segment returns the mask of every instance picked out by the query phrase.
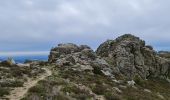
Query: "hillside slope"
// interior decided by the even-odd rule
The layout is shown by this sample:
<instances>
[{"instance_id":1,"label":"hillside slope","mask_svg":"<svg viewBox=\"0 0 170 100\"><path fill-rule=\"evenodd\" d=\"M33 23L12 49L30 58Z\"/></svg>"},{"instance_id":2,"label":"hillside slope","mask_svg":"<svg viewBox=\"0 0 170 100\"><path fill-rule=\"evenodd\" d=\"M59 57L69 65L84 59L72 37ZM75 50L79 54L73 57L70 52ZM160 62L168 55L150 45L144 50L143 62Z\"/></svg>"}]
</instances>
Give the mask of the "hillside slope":
<instances>
[{"instance_id":1,"label":"hillside slope","mask_svg":"<svg viewBox=\"0 0 170 100\"><path fill-rule=\"evenodd\" d=\"M38 62L37 61L36 66L48 68L52 72L51 75L41 80L34 86L30 88L25 96L22 100L170 100L170 79L169 81L170 73L170 61L166 58L159 55L151 46L145 45L145 41L144 41L137 37L130 34L126 34L121 36L114 40L109 40L105 42L100 45L96 52L92 50L89 46L85 45L78 45L70 43L66 44L60 44L56 47L52 48L49 56L48 62L44 63Z\"/></svg>"}]
</instances>

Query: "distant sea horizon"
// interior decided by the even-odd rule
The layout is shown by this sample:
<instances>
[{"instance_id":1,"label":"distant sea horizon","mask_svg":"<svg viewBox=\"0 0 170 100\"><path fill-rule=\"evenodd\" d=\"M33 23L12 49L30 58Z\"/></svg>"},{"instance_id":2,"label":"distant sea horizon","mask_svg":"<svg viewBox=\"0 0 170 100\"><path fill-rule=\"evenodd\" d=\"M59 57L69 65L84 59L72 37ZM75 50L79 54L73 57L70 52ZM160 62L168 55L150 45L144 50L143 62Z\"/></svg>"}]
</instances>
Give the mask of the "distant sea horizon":
<instances>
[{"instance_id":1,"label":"distant sea horizon","mask_svg":"<svg viewBox=\"0 0 170 100\"><path fill-rule=\"evenodd\" d=\"M6 60L10 57L13 58L16 63L23 63L27 60L34 60L47 61L48 59L49 51L38 51L36 52L7 52L3 53L5 52L0 52L0 61L2 61Z\"/></svg>"},{"instance_id":2,"label":"distant sea horizon","mask_svg":"<svg viewBox=\"0 0 170 100\"><path fill-rule=\"evenodd\" d=\"M47 61L48 59L48 55L24 55L18 56L20 55L16 56L9 56L12 58L13 58L16 63L23 63L27 60L34 60ZM7 56L1 56L0 59L0 61L4 61L8 59L9 57Z\"/></svg>"}]
</instances>

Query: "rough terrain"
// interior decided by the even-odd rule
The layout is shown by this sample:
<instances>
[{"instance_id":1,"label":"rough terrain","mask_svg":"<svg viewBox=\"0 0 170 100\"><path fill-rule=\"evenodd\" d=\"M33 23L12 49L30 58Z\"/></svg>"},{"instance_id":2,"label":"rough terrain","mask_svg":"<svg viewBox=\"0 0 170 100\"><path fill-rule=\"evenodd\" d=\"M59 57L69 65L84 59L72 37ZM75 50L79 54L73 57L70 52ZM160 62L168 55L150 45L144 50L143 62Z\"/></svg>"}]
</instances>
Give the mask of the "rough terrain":
<instances>
[{"instance_id":1,"label":"rough terrain","mask_svg":"<svg viewBox=\"0 0 170 100\"><path fill-rule=\"evenodd\" d=\"M45 79L47 77L51 75L52 74L50 70L46 68L42 68L45 70L45 73L44 73L36 78L37 79L28 79L27 82L26 81L23 85L23 87L18 87L13 89L15 90L10 91L10 94L4 97L10 100L19 100L23 98L26 93L27 93L30 88L36 85L37 85L38 82Z\"/></svg>"},{"instance_id":2,"label":"rough terrain","mask_svg":"<svg viewBox=\"0 0 170 100\"><path fill-rule=\"evenodd\" d=\"M36 68L43 67L47 68L53 73L47 74L51 76L45 77L45 76L39 80L34 83L31 87L29 87L27 92L21 100L170 100L170 65L170 61L166 54L169 52L158 52L154 50L152 46L146 45L145 41L142 40L138 37L134 36L130 34L126 34L113 40L108 40L100 45L96 51L93 51L89 46L85 45L78 45L70 43L64 44L58 44L58 46L52 48L50 52L48 62L35 62L31 65ZM38 75L44 75L42 72Z\"/></svg>"}]
</instances>

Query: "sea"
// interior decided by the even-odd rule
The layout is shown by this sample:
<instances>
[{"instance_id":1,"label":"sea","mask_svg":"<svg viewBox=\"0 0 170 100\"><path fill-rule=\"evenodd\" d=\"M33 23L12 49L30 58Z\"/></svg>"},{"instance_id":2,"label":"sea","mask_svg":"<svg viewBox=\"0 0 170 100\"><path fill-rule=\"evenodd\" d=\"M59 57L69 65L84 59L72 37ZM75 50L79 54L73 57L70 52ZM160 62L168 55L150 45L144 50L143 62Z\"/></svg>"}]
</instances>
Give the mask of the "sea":
<instances>
[{"instance_id":1,"label":"sea","mask_svg":"<svg viewBox=\"0 0 170 100\"><path fill-rule=\"evenodd\" d=\"M10 56L11 59L12 57L16 63L23 63L27 60L36 60L47 61L48 59L48 55L32 55L34 56L30 55L24 55L26 56L22 55L20 56L19 55L15 56ZM0 61L3 61L8 59L9 57L7 56L0 56Z\"/></svg>"}]
</instances>

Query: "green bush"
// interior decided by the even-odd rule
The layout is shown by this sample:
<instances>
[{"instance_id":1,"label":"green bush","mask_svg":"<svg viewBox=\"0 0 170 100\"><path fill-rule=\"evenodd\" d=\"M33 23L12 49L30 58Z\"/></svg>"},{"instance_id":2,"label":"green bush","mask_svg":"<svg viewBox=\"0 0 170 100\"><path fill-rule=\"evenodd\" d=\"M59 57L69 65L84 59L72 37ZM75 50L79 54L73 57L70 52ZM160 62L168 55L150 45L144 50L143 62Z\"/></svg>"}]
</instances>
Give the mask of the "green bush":
<instances>
[{"instance_id":1,"label":"green bush","mask_svg":"<svg viewBox=\"0 0 170 100\"><path fill-rule=\"evenodd\" d=\"M4 96L5 95L9 95L9 91L11 91L7 88L0 87L0 97Z\"/></svg>"},{"instance_id":2,"label":"green bush","mask_svg":"<svg viewBox=\"0 0 170 100\"><path fill-rule=\"evenodd\" d=\"M41 93L45 92L45 90L44 86L40 85L36 85L38 86L35 86L29 89L29 92L36 93Z\"/></svg>"},{"instance_id":3,"label":"green bush","mask_svg":"<svg viewBox=\"0 0 170 100\"><path fill-rule=\"evenodd\" d=\"M4 87L22 87L24 83L24 82L16 80L15 81L11 81L5 82L0 83L1 86Z\"/></svg>"},{"instance_id":4,"label":"green bush","mask_svg":"<svg viewBox=\"0 0 170 100\"><path fill-rule=\"evenodd\" d=\"M80 90L75 86L69 85L67 85L61 90L66 93L66 92L71 93L72 93L72 92L76 94L80 93Z\"/></svg>"},{"instance_id":5,"label":"green bush","mask_svg":"<svg viewBox=\"0 0 170 100\"><path fill-rule=\"evenodd\" d=\"M97 86L91 87L92 91L98 95L103 95L106 91L107 87L106 89L102 84L98 85L100 84L95 85Z\"/></svg>"},{"instance_id":6,"label":"green bush","mask_svg":"<svg viewBox=\"0 0 170 100\"><path fill-rule=\"evenodd\" d=\"M77 100L92 100L90 99L91 97L91 96L87 94L81 94L74 96Z\"/></svg>"},{"instance_id":7,"label":"green bush","mask_svg":"<svg viewBox=\"0 0 170 100\"><path fill-rule=\"evenodd\" d=\"M100 67L98 65L94 65L92 66L93 68L93 72L94 74L103 75L103 74Z\"/></svg>"},{"instance_id":8,"label":"green bush","mask_svg":"<svg viewBox=\"0 0 170 100\"><path fill-rule=\"evenodd\" d=\"M144 87L145 85L145 79L144 81L141 77L136 75L134 78L135 83L140 86Z\"/></svg>"},{"instance_id":9,"label":"green bush","mask_svg":"<svg viewBox=\"0 0 170 100\"><path fill-rule=\"evenodd\" d=\"M114 94L111 92L106 92L104 95L107 100L121 100L120 96L116 95L118 94Z\"/></svg>"}]
</instances>

